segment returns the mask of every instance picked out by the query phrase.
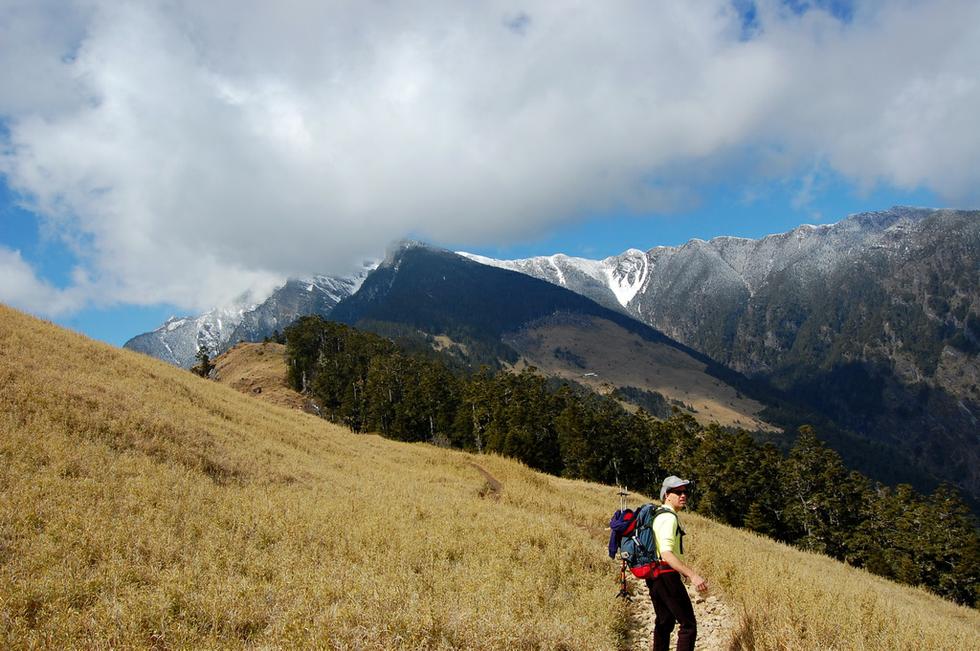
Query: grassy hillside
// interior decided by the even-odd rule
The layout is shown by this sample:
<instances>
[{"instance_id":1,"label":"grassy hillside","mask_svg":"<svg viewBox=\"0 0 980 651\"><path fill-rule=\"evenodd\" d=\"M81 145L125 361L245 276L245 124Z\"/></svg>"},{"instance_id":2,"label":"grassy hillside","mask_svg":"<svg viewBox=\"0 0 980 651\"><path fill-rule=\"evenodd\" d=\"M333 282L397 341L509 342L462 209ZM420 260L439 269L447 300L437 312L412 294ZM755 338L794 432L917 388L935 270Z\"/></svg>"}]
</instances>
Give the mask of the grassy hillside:
<instances>
[{"instance_id":1,"label":"grassy hillside","mask_svg":"<svg viewBox=\"0 0 980 651\"><path fill-rule=\"evenodd\" d=\"M313 416L263 402L143 356L102 345L0 306L0 646L5 648L224 647L612 649L623 645L624 609L615 598L615 567L605 557L604 525L615 498L608 487L539 475L511 461L350 434ZM690 515L687 519L691 558L737 612L736 642L747 648L975 648L979 643L980 613Z\"/></svg>"},{"instance_id":2,"label":"grassy hillside","mask_svg":"<svg viewBox=\"0 0 980 651\"><path fill-rule=\"evenodd\" d=\"M257 344L247 343L237 344L214 360L215 367L211 377L221 383L226 384L241 392L261 397L263 401L281 406L310 411L314 411L308 401L300 394L289 387L286 376L285 346L274 342Z\"/></svg>"}]
</instances>

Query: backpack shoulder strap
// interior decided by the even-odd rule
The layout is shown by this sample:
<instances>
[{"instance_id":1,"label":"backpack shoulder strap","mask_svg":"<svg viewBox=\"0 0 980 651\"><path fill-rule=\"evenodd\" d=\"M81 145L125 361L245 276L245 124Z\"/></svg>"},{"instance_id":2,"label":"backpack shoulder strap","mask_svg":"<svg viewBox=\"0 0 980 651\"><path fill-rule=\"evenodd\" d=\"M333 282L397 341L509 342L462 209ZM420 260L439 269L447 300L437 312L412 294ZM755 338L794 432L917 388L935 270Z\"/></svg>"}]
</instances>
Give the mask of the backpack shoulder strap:
<instances>
[{"instance_id":1,"label":"backpack shoulder strap","mask_svg":"<svg viewBox=\"0 0 980 651\"><path fill-rule=\"evenodd\" d=\"M677 513L671 509L664 506L659 506L654 512L651 520L656 519L659 515L664 514L668 514L673 515L678 522L679 527L679 518L677 518Z\"/></svg>"}]
</instances>

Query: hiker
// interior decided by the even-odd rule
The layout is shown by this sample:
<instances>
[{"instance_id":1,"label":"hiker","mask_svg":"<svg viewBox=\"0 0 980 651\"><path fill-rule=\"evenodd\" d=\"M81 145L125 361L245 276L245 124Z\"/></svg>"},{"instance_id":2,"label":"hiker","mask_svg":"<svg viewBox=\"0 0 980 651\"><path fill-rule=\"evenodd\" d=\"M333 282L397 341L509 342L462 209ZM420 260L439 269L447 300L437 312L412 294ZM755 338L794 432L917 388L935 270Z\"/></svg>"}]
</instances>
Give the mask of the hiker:
<instances>
[{"instance_id":1,"label":"hiker","mask_svg":"<svg viewBox=\"0 0 980 651\"><path fill-rule=\"evenodd\" d=\"M680 624L676 651L693 651L697 633L697 628L693 606L681 579L681 575L686 576L698 591L704 593L708 588L707 582L683 561L683 532L677 513L685 508L691 482L675 476L668 476L663 482L660 494L663 507L653 521L652 527L662 562L670 567L663 567L656 574L656 578L646 578L647 585L656 614L653 637L653 651L667 651L671 633L676 622Z\"/></svg>"}]
</instances>

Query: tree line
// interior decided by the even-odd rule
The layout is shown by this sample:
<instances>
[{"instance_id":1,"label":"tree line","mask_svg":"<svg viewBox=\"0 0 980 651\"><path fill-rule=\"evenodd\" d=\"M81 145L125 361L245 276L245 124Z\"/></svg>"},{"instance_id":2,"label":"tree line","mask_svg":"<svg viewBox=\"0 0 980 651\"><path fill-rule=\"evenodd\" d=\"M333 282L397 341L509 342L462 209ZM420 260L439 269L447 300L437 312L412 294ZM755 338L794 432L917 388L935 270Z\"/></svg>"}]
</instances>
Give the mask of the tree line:
<instances>
[{"instance_id":1,"label":"tree line","mask_svg":"<svg viewBox=\"0 0 980 651\"><path fill-rule=\"evenodd\" d=\"M945 597L975 607L980 599L980 538L974 516L953 487L944 484L929 495L919 494L906 484L889 488L845 467L838 454L824 445L810 426L801 427L796 442L786 456L772 444L759 443L745 431L698 424L692 417L677 410L663 421L642 410L631 414L615 400L547 379L528 369L516 374L482 369L465 375L428 355L407 353L387 339L317 317L304 317L285 331L290 385L316 399L323 416L356 432L374 432L399 441L424 441L477 452L492 452L515 458L540 471L610 484L620 482L648 494L659 493L659 480L669 473L694 479L696 488L690 504L694 510L725 523L754 531L807 550L819 552L906 584L924 586Z\"/></svg>"}]
</instances>

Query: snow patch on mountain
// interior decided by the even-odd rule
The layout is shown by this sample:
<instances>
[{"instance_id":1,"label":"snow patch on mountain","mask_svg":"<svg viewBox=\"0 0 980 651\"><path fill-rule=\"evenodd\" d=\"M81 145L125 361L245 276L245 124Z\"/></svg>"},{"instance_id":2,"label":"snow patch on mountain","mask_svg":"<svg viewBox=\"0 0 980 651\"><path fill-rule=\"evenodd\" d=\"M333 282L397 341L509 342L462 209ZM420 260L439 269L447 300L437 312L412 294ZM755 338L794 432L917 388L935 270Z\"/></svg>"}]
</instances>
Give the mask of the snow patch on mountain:
<instances>
[{"instance_id":1,"label":"snow patch on mountain","mask_svg":"<svg viewBox=\"0 0 980 651\"><path fill-rule=\"evenodd\" d=\"M649 276L650 264L646 254L642 251L632 248L618 256L609 257L602 261L604 265L604 271L607 277L608 286L621 306L626 307L644 286Z\"/></svg>"},{"instance_id":2,"label":"snow patch on mountain","mask_svg":"<svg viewBox=\"0 0 980 651\"><path fill-rule=\"evenodd\" d=\"M583 294L605 306L622 311L642 287L649 273L649 265L643 252L635 249L631 249L625 253L602 260L594 260L569 256L563 254L515 260L499 260L462 251L457 254L479 263L530 275Z\"/></svg>"}]
</instances>

